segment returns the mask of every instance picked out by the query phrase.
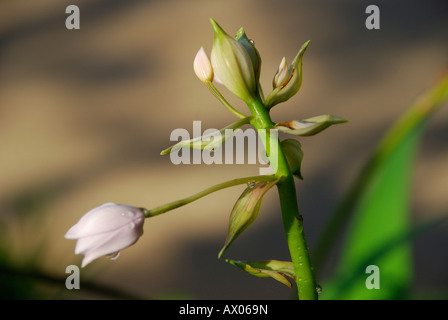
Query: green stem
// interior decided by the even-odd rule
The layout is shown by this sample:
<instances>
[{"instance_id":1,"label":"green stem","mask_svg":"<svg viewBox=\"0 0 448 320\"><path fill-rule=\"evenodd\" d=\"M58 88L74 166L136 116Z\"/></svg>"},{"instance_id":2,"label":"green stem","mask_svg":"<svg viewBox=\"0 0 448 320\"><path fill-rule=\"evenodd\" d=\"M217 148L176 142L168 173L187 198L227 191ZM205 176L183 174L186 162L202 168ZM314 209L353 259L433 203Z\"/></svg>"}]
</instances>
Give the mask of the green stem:
<instances>
[{"instance_id":1,"label":"green stem","mask_svg":"<svg viewBox=\"0 0 448 320\"><path fill-rule=\"evenodd\" d=\"M273 175L267 175L263 176L255 176L240 178L235 179L218 184L208 188L191 196L169 203L151 210L143 209L146 218L152 217L166 212L177 208L190 203L210 194L225 188L247 183L254 181L271 181L277 178Z\"/></svg>"},{"instance_id":2,"label":"green stem","mask_svg":"<svg viewBox=\"0 0 448 320\"><path fill-rule=\"evenodd\" d=\"M222 95L216 88L213 84L213 83L209 81L205 83L210 91L226 108L231 112L238 117L242 119L246 118L246 115L245 115L241 113L228 103L227 101Z\"/></svg>"},{"instance_id":3,"label":"green stem","mask_svg":"<svg viewBox=\"0 0 448 320\"><path fill-rule=\"evenodd\" d=\"M277 168L275 176L281 179L277 185L281 206L283 223L287 241L296 276L296 281L299 299L304 300L317 300L318 295L316 290L317 286L308 248L303 229L303 219L299 212L295 187L294 178L290 170L279 139L274 140L267 138L264 142L266 150L270 150L268 157L273 161L272 157L277 157ZM257 130L273 128L273 123L267 110L261 100L258 98L248 103L249 108L253 116L251 123ZM270 142L270 148L267 147Z\"/></svg>"},{"instance_id":4,"label":"green stem","mask_svg":"<svg viewBox=\"0 0 448 320\"><path fill-rule=\"evenodd\" d=\"M292 261L294 266L299 299L304 300L317 300L318 296L317 291L317 284L315 278L313 266L312 267L309 251L304 232L303 219L299 212L297 201L295 185L293 176L291 174L277 185L280 199L284 227Z\"/></svg>"}]
</instances>

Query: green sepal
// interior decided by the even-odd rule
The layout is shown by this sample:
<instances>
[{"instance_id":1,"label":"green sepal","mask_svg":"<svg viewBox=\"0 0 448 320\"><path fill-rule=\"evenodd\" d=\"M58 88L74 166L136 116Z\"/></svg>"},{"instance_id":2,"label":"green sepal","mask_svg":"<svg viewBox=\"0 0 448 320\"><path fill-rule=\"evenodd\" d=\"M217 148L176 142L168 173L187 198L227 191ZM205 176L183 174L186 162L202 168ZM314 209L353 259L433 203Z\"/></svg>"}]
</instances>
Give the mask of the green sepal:
<instances>
[{"instance_id":1,"label":"green sepal","mask_svg":"<svg viewBox=\"0 0 448 320\"><path fill-rule=\"evenodd\" d=\"M293 263L288 261L271 260L257 261L238 261L226 259L226 263L227 262L245 271L254 276L262 278L272 278L291 288L292 288L292 284L291 280L295 282L295 273Z\"/></svg>"},{"instance_id":2,"label":"green sepal","mask_svg":"<svg viewBox=\"0 0 448 320\"><path fill-rule=\"evenodd\" d=\"M348 122L347 119L335 117L331 115L322 115L318 116L299 121L295 120L285 123L276 123L275 127L278 131L294 135L301 136L311 136L316 134L324 130L332 125L337 124Z\"/></svg>"},{"instance_id":3,"label":"green sepal","mask_svg":"<svg viewBox=\"0 0 448 320\"><path fill-rule=\"evenodd\" d=\"M280 142L284 153L286 157L289 167L293 175L298 178L303 180L303 177L301 173L301 165L303 158L304 154L300 142L294 139L286 139Z\"/></svg>"},{"instance_id":4,"label":"green sepal","mask_svg":"<svg viewBox=\"0 0 448 320\"><path fill-rule=\"evenodd\" d=\"M254 45L254 42L248 38L245 32L244 28L240 28L237 33L235 39L244 46L250 57L253 65L255 78L256 84L257 82L258 90L260 87L259 82L261 71L261 64L262 62L261 57L258 51Z\"/></svg>"},{"instance_id":5,"label":"green sepal","mask_svg":"<svg viewBox=\"0 0 448 320\"><path fill-rule=\"evenodd\" d=\"M289 69L288 76L283 83L276 88L270 93L266 99L265 104L266 108L270 109L279 103L286 101L293 96L298 92L301 86L302 82L302 59L305 52L310 42L311 41L306 41L302 46L298 53L294 59Z\"/></svg>"},{"instance_id":6,"label":"green sepal","mask_svg":"<svg viewBox=\"0 0 448 320\"><path fill-rule=\"evenodd\" d=\"M232 210L229 221L229 227L225 243L218 255L219 259L224 252L237 237L255 221L258 215L263 197L267 191L273 187L278 181L278 179L271 181L255 181L247 187L236 202Z\"/></svg>"},{"instance_id":7,"label":"green sepal","mask_svg":"<svg viewBox=\"0 0 448 320\"><path fill-rule=\"evenodd\" d=\"M179 142L172 146L164 150L159 154L165 155L182 148L189 148L205 150L212 150L218 148L223 144L225 140L232 136L244 125L250 123L251 117L246 117L231 124L221 129L205 135L188 140L184 140ZM229 133L228 129L232 129L233 130Z\"/></svg>"}]
</instances>

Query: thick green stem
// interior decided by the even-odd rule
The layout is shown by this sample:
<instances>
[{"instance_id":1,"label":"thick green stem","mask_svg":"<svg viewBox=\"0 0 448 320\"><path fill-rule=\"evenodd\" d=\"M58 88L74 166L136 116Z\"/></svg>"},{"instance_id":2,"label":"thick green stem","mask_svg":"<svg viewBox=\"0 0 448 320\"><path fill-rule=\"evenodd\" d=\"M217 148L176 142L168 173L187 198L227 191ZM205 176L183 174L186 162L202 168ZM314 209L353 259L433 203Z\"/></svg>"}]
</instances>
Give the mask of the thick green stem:
<instances>
[{"instance_id":1,"label":"thick green stem","mask_svg":"<svg viewBox=\"0 0 448 320\"><path fill-rule=\"evenodd\" d=\"M297 201L296 190L293 176L290 170L282 148L279 139L264 139L265 149L270 151L268 155L272 162L276 156L277 167L275 175L282 180L277 184L281 207L283 223L287 241L296 276L296 281L299 299L304 300L315 300L319 297L316 290L317 285L303 229L303 220L300 214ZM247 104L253 116L251 123L257 130L274 128L268 112L261 100L262 99L255 99Z\"/></svg>"},{"instance_id":2,"label":"thick green stem","mask_svg":"<svg viewBox=\"0 0 448 320\"><path fill-rule=\"evenodd\" d=\"M283 223L287 241L296 276L296 280L299 298L302 300L316 300L318 297L317 290L317 284L315 279L314 270L311 261L307 244L303 228L303 219L299 212L297 201L295 185L293 176L290 175L277 184L282 212Z\"/></svg>"}]
</instances>

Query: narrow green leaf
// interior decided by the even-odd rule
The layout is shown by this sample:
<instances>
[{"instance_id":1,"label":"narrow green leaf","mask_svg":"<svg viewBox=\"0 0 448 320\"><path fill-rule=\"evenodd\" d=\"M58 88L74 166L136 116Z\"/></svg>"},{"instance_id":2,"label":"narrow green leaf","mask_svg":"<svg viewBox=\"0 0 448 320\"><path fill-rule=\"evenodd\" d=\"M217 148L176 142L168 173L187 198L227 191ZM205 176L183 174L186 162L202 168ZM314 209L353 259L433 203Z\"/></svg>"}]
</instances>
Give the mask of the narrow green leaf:
<instances>
[{"instance_id":1,"label":"narrow green leaf","mask_svg":"<svg viewBox=\"0 0 448 320\"><path fill-rule=\"evenodd\" d=\"M368 278L371 272L366 272L366 266L370 265L371 261L380 260L392 253L398 248L407 245L426 232L442 225L448 221L448 215L445 213L440 217L428 222L422 223L403 232L390 239L375 250L371 251L358 265L349 272L341 273L337 276L333 277L324 287L322 298L327 299L385 299L381 290L385 289L382 279L382 272L379 268L379 280L380 289L371 289L371 297L365 297L362 292L358 293L354 297L350 298L350 293L346 289L358 289L365 286L365 282L370 282ZM399 290L393 291L391 287L387 287L386 290L390 296L390 299L396 299L403 298L402 294Z\"/></svg>"},{"instance_id":2,"label":"narrow green leaf","mask_svg":"<svg viewBox=\"0 0 448 320\"><path fill-rule=\"evenodd\" d=\"M383 257L377 257L368 261L367 257L388 243L399 234L404 233L410 228L409 213L409 188L411 184L412 164L415 150L422 128L415 129L397 148L376 170L375 179L368 187L360 200L348 234L339 267L339 273L344 274L352 273L370 265L377 265L381 273L381 290L368 290L365 285L366 273L359 273L358 281L350 287L345 287L342 292L338 292L338 297L350 299L380 299L397 298L396 294L404 293L408 288L412 275L412 263L411 248L409 243L402 244ZM368 263L361 267L362 263Z\"/></svg>"},{"instance_id":3,"label":"narrow green leaf","mask_svg":"<svg viewBox=\"0 0 448 320\"><path fill-rule=\"evenodd\" d=\"M393 243L404 234L408 234L412 228L409 217L410 188L412 181L412 173L415 154L426 123L432 113L448 95L448 76L432 89L420 97L412 107L397 121L374 151L369 161L335 213L317 247L315 264L319 267L335 236L345 222L353 215L344 244L341 259L333 279L324 289L322 297L330 299L392 299L405 298L413 275L410 241L402 241L392 247ZM380 289L367 289L365 281L368 276L365 271L369 265L378 266L380 273ZM346 279L352 279L349 283Z\"/></svg>"}]
</instances>

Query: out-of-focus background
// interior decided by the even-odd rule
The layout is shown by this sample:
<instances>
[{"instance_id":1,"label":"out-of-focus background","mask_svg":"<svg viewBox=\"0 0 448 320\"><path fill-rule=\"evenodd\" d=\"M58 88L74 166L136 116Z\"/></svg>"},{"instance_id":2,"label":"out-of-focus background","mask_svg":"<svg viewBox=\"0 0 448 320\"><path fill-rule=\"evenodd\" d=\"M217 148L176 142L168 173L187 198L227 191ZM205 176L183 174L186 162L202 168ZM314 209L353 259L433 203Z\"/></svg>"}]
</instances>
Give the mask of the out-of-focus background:
<instances>
[{"instance_id":1,"label":"out-of-focus background","mask_svg":"<svg viewBox=\"0 0 448 320\"><path fill-rule=\"evenodd\" d=\"M305 154L302 169L305 180L297 183L299 200L311 252L326 220L385 131L424 89L432 85L448 63L448 4L442 1L379 1L381 30L368 30L365 26L367 1L279 0L217 1L98 0L94 1L17 0L1 2L0 57L0 218L1 260L8 268L2 271L0 292L7 298L77 299L110 297L86 289L69 292L64 286L66 266L79 265L83 256L74 256L74 241L64 239L65 232L88 210L105 202L114 202L150 208L181 198L228 179L258 174L260 165L172 165L169 156L159 156L160 151L171 145L170 133L178 127L192 132L193 120L202 120L202 129L223 127L236 119L208 91L195 75L192 66L195 53L202 45L209 54L214 38L208 18L213 17L231 35L242 26L254 41L263 59L261 81L266 94L270 91L272 78L283 55L291 61L304 41L312 40L303 61L303 85L298 95L272 110L273 121L286 121L324 114L332 114L350 119L349 123L332 127L317 136L301 139ZM218 192L189 205L146 221L143 236L137 244L123 251L116 262L102 258L81 270L81 280L141 298L242 299L289 299L293 292L273 280L255 278L224 262L225 258L247 260L288 259L276 192L266 194L258 220L230 247L221 260L216 257L225 240L229 214L243 187L235 187ZM413 221L424 221L448 211L448 107L443 107L430 122L417 158L411 207ZM418 238L414 246L414 288L423 294L446 294L448 290L447 226L436 229ZM74 3L80 8L81 30L67 30L65 8ZM329 262L319 274L318 282L330 275L339 255L335 249ZM221 87L224 95L244 113L246 108Z\"/></svg>"}]
</instances>

